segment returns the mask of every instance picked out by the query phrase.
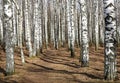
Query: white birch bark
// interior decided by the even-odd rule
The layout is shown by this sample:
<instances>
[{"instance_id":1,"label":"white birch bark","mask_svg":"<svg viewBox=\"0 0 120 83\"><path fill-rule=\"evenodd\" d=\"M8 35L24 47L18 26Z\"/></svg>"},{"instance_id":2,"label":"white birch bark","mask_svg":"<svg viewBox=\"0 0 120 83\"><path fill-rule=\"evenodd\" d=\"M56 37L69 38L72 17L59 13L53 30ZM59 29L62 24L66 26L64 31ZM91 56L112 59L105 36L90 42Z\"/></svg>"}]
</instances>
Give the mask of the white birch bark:
<instances>
[{"instance_id":1,"label":"white birch bark","mask_svg":"<svg viewBox=\"0 0 120 83\"><path fill-rule=\"evenodd\" d=\"M116 68L116 17L115 13L116 15L115 11L116 7L115 9L115 0L103 0L104 6L104 11L105 25L105 57L104 68L105 66L104 71L105 79L108 80L115 80L116 76L117 69Z\"/></svg>"},{"instance_id":2,"label":"white birch bark","mask_svg":"<svg viewBox=\"0 0 120 83\"><path fill-rule=\"evenodd\" d=\"M0 13L1 11L0 16L0 40L1 46L3 43L3 22L2 18L3 20L2 14L3 16L3 0L0 0Z\"/></svg>"},{"instance_id":3,"label":"white birch bark","mask_svg":"<svg viewBox=\"0 0 120 83\"><path fill-rule=\"evenodd\" d=\"M17 43L17 34L16 30L17 32L16 28L17 30L16 23L16 9L14 3L12 3L12 8L13 16L13 20L12 24L13 22L14 34L14 38L15 46Z\"/></svg>"},{"instance_id":4,"label":"white birch bark","mask_svg":"<svg viewBox=\"0 0 120 83\"><path fill-rule=\"evenodd\" d=\"M100 6L99 4L100 7L99 12L99 23L100 29L99 27L100 32L99 30L100 34L99 32L100 36L100 40L99 40L101 45L105 44L104 43L104 29L105 25L104 22L104 18L103 5L103 1L102 0L98 2L100 2Z\"/></svg>"},{"instance_id":5,"label":"white birch bark","mask_svg":"<svg viewBox=\"0 0 120 83\"><path fill-rule=\"evenodd\" d=\"M48 8L48 0L44 0L44 11L45 23L45 40L46 48L48 48L48 26L47 28L48 24L48 13L47 8L48 10L47 6Z\"/></svg>"},{"instance_id":6,"label":"white birch bark","mask_svg":"<svg viewBox=\"0 0 120 83\"><path fill-rule=\"evenodd\" d=\"M50 8L51 6L51 25L50 23L51 27L51 43L54 44L54 38L55 40L54 35L54 2L52 0L50 6L51 4Z\"/></svg>"},{"instance_id":7,"label":"white birch bark","mask_svg":"<svg viewBox=\"0 0 120 83\"><path fill-rule=\"evenodd\" d=\"M77 3L78 10L77 8L78 12L78 25L79 23L78 28L78 34L79 42L79 46L81 46L81 5L79 0L78 1L78 5Z\"/></svg>"},{"instance_id":8,"label":"white birch bark","mask_svg":"<svg viewBox=\"0 0 120 83\"><path fill-rule=\"evenodd\" d=\"M57 8L57 1L54 0L54 35L55 33L54 37L55 35L54 39L55 37L54 42L54 46L57 51L58 48L58 40L59 34L58 29L59 31L59 25L58 27L59 20Z\"/></svg>"},{"instance_id":9,"label":"white birch bark","mask_svg":"<svg viewBox=\"0 0 120 83\"><path fill-rule=\"evenodd\" d=\"M23 51L22 38L23 28L23 24L22 26L23 22L23 18L22 5L23 0L21 0L20 3L20 7L18 11L18 26L19 30L18 35L19 33L19 40L18 38L20 48L21 58L23 65L25 63L25 59Z\"/></svg>"},{"instance_id":10,"label":"white birch bark","mask_svg":"<svg viewBox=\"0 0 120 83\"><path fill-rule=\"evenodd\" d=\"M0 43L3 44L3 22L1 16L0 19Z\"/></svg>"},{"instance_id":11,"label":"white birch bark","mask_svg":"<svg viewBox=\"0 0 120 83\"><path fill-rule=\"evenodd\" d=\"M74 57L75 56L74 49L75 33L74 35L74 8L75 2L76 1L72 0L73 1L67 0L67 20L68 34L68 46L71 52L71 57Z\"/></svg>"},{"instance_id":12,"label":"white birch bark","mask_svg":"<svg viewBox=\"0 0 120 83\"><path fill-rule=\"evenodd\" d=\"M115 0L116 4L115 3L116 9L116 21L117 33L117 42L119 45L120 41L120 32L119 34L120 30L120 25L119 21L120 23L119 15L120 17L119 11L119 7L120 9L119 4L119 0Z\"/></svg>"},{"instance_id":13,"label":"white birch bark","mask_svg":"<svg viewBox=\"0 0 120 83\"><path fill-rule=\"evenodd\" d=\"M75 55L74 50L74 46L75 36L75 32L73 31L75 31L74 27L75 29L75 25L74 21L75 23L74 14L75 10L74 12L75 4L75 0L72 0L71 3L71 16L70 14L71 18L70 16L71 20L71 28L70 33L71 31L70 44L71 56L72 57L76 56Z\"/></svg>"},{"instance_id":14,"label":"white birch bark","mask_svg":"<svg viewBox=\"0 0 120 83\"><path fill-rule=\"evenodd\" d=\"M31 38L30 31L29 22L29 18L28 20L29 16L28 5L28 0L25 0L25 27L26 33L25 31L26 35L25 34L26 38L26 42L27 48L29 51L29 57L33 56L32 55L32 49Z\"/></svg>"},{"instance_id":15,"label":"white birch bark","mask_svg":"<svg viewBox=\"0 0 120 83\"><path fill-rule=\"evenodd\" d=\"M99 16L98 18L99 13L98 8L98 0L94 0L95 10L95 50L98 50L99 44L99 23L98 25L99 22L99 18L98 20Z\"/></svg>"},{"instance_id":16,"label":"white birch bark","mask_svg":"<svg viewBox=\"0 0 120 83\"><path fill-rule=\"evenodd\" d=\"M42 45L43 47L42 42L42 1L40 0L38 0L38 12L39 16L38 14L38 20L39 32L39 43L40 51L42 54Z\"/></svg>"},{"instance_id":17,"label":"white birch bark","mask_svg":"<svg viewBox=\"0 0 120 83\"><path fill-rule=\"evenodd\" d=\"M38 9L39 5L38 7L39 3L38 5L38 0L34 0L34 39L33 52L33 56L36 56L37 55L38 57L39 53L39 32L38 19Z\"/></svg>"},{"instance_id":18,"label":"white birch bark","mask_svg":"<svg viewBox=\"0 0 120 83\"><path fill-rule=\"evenodd\" d=\"M4 10L3 8L4 12L4 22L5 36L5 43L6 57L6 71L7 75L15 74L14 73L15 69L14 68L14 36L13 32L12 19L13 14L12 11L12 4L11 0L3 0L3 6Z\"/></svg>"},{"instance_id":19,"label":"white birch bark","mask_svg":"<svg viewBox=\"0 0 120 83\"><path fill-rule=\"evenodd\" d=\"M82 22L81 26L82 24L81 29L81 66L85 67L88 66L89 66L89 49L88 51L89 47L89 46L88 42L89 44L88 37L88 28L87 23L88 25L87 18L87 7L86 0L80 0L81 6L81 17L82 15L81 20L81 24Z\"/></svg>"},{"instance_id":20,"label":"white birch bark","mask_svg":"<svg viewBox=\"0 0 120 83\"><path fill-rule=\"evenodd\" d=\"M93 26L92 28L93 19L92 21L93 17L93 8L94 10L93 5L93 0L89 0L88 10L89 14L88 12L89 16L88 27L89 25L88 29L89 31L88 35L89 33L89 38L90 44L92 44L93 38L93 34L92 36L93 30Z\"/></svg>"},{"instance_id":21,"label":"white birch bark","mask_svg":"<svg viewBox=\"0 0 120 83\"><path fill-rule=\"evenodd\" d=\"M62 10L61 19L61 32L62 38L61 36L62 46L64 46L65 42L65 1L62 1L62 5L61 12Z\"/></svg>"},{"instance_id":22,"label":"white birch bark","mask_svg":"<svg viewBox=\"0 0 120 83\"><path fill-rule=\"evenodd\" d=\"M58 18L58 44L62 45L61 44L61 1L57 0L57 6Z\"/></svg>"},{"instance_id":23,"label":"white birch bark","mask_svg":"<svg viewBox=\"0 0 120 83\"><path fill-rule=\"evenodd\" d=\"M71 31L70 33L71 28L70 17L70 0L67 0L67 21L68 33L68 49L70 49L70 43Z\"/></svg>"},{"instance_id":24,"label":"white birch bark","mask_svg":"<svg viewBox=\"0 0 120 83\"><path fill-rule=\"evenodd\" d=\"M75 11L74 18L75 19L74 23L75 27L74 25L75 31L74 29L75 33L75 42L77 46L78 47L79 47L79 43L78 34L78 13L77 8L78 4L77 6L78 2L79 1L75 0L75 4L74 2L75 6L75 10L73 11Z\"/></svg>"}]
</instances>

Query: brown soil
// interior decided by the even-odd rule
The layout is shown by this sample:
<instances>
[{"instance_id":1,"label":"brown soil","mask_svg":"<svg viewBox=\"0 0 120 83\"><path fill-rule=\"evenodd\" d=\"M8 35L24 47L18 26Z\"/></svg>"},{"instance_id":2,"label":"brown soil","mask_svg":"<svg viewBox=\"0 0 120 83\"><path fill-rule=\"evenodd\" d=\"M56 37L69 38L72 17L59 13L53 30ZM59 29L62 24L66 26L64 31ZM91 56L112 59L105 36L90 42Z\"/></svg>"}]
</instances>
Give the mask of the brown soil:
<instances>
[{"instance_id":1,"label":"brown soil","mask_svg":"<svg viewBox=\"0 0 120 83\"><path fill-rule=\"evenodd\" d=\"M95 51L94 47L90 47L90 63L89 67L81 67L80 65L79 58L80 52L79 48L77 48L75 49L75 53L76 57L74 58L70 58L70 52L66 51L68 50L64 48L61 48L57 50L51 49L43 50L43 55L42 53L39 57L35 57L29 58L28 56L28 52L25 50L24 50L26 62L23 66L21 62L20 54L19 50L16 50L15 53L15 74L11 76L5 76L5 53L1 48L0 51L0 83L82 83L86 82L90 83L91 82L95 82L95 83L99 82L101 83L106 82L104 79L104 51L102 47L100 47L98 51ZM118 75L118 79L114 82L116 82L120 83L119 79L120 77L120 56L117 56L118 64L117 62ZM120 55L119 49L118 49L118 55Z\"/></svg>"}]
</instances>

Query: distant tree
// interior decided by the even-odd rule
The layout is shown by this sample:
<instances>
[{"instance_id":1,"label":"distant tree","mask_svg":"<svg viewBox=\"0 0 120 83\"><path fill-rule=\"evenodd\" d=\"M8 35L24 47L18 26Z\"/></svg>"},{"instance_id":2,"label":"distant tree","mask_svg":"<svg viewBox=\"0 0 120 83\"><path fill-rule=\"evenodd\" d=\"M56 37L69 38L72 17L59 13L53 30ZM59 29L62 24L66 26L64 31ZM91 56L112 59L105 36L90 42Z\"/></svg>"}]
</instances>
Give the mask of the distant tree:
<instances>
[{"instance_id":1,"label":"distant tree","mask_svg":"<svg viewBox=\"0 0 120 83\"><path fill-rule=\"evenodd\" d=\"M44 5L43 6L44 10L44 14L45 24L45 28L44 31L45 29L44 35L45 33L45 44L47 49L48 47L48 0L43 0Z\"/></svg>"},{"instance_id":2,"label":"distant tree","mask_svg":"<svg viewBox=\"0 0 120 83\"><path fill-rule=\"evenodd\" d=\"M23 0L20 1L21 4L19 5L21 5L19 9L18 10L18 25L19 33L18 31L19 38L18 38L20 49L21 54L21 58L23 65L25 62L25 60L23 50L23 46L22 42L23 38L22 40L23 27L23 18L22 5Z\"/></svg>"},{"instance_id":3,"label":"distant tree","mask_svg":"<svg viewBox=\"0 0 120 83\"><path fill-rule=\"evenodd\" d=\"M99 4L99 1L98 0L94 0L95 10L95 49L97 52L99 45L99 8L98 10L99 6L98 8Z\"/></svg>"},{"instance_id":4,"label":"distant tree","mask_svg":"<svg viewBox=\"0 0 120 83\"><path fill-rule=\"evenodd\" d=\"M40 50L39 47L39 42L40 44L39 39L39 29L38 20L39 16L38 18L39 14L38 10L39 6L38 0L34 0L34 38L33 51L33 56L39 55Z\"/></svg>"},{"instance_id":5,"label":"distant tree","mask_svg":"<svg viewBox=\"0 0 120 83\"><path fill-rule=\"evenodd\" d=\"M58 33L59 29L58 23L59 19L58 21L58 15L57 2L58 1L54 0L54 39L55 37L54 42L54 46L57 51L58 47L58 43L59 39L58 41L59 33L58 35L59 31Z\"/></svg>"},{"instance_id":6,"label":"distant tree","mask_svg":"<svg viewBox=\"0 0 120 83\"><path fill-rule=\"evenodd\" d=\"M29 51L29 56L31 57L33 55L32 50L31 35L31 32L29 22L29 17L28 4L28 0L24 0L25 4L25 10L24 14L25 18L24 16L25 20L25 36L27 48Z\"/></svg>"},{"instance_id":7,"label":"distant tree","mask_svg":"<svg viewBox=\"0 0 120 83\"><path fill-rule=\"evenodd\" d=\"M61 38L62 45L64 48L65 42L65 19L66 15L64 14L66 14L65 9L65 2L66 1L62 0L62 4L61 13L61 33L62 37Z\"/></svg>"},{"instance_id":8,"label":"distant tree","mask_svg":"<svg viewBox=\"0 0 120 83\"><path fill-rule=\"evenodd\" d=\"M104 68L105 66L104 70L105 78L107 80L115 80L116 76L117 69L116 68L116 18L115 11L116 13L115 8L115 0L103 0L104 5L104 9L105 23L105 57Z\"/></svg>"},{"instance_id":9,"label":"distant tree","mask_svg":"<svg viewBox=\"0 0 120 83\"><path fill-rule=\"evenodd\" d=\"M70 43L71 31L70 33L71 28L70 17L70 0L65 1L67 2L67 25L68 29L67 27L68 31L68 47L70 50Z\"/></svg>"},{"instance_id":10,"label":"distant tree","mask_svg":"<svg viewBox=\"0 0 120 83\"><path fill-rule=\"evenodd\" d=\"M41 54L42 52L42 44L43 46L42 41L42 34L43 36L42 31L42 0L38 0L38 20L39 32L39 44Z\"/></svg>"},{"instance_id":11,"label":"distant tree","mask_svg":"<svg viewBox=\"0 0 120 83\"><path fill-rule=\"evenodd\" d=\"M2 8L3 4L3 0L0 0L0 13L1 11L0 16L0 42L2 46L3 42L3 21L2 18L3 20L2 14L3 16L3 6Z\"/></svg>"}]
</instances>

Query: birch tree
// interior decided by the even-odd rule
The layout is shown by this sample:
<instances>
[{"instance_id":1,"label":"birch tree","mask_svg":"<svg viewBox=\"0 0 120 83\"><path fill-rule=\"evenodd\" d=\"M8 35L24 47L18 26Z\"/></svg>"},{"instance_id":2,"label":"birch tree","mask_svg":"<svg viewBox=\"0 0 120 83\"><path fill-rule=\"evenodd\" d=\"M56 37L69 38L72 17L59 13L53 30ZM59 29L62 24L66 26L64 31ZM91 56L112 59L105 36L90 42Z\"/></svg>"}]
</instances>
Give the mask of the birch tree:
<instances>
[{"instance_id":1,"label":"birch tree","mask_svg":"<svg viewBox=\"0 0 120 83\"><path fill-rule=\"evenodd\" d=\"M50 23L51 29L51 43L53 44L55 43L53 43L55 38L53 37L55 37L54 34L54 0L51 0L50 6L51 8L50 7L51 11L51 15L50 13L51 17Z\"/></svg>"},{"instance_id":2,"label":"birch tree","mask_svg":"<svg viewBox=\"0 0 120 83\"><path fill-rule=\"evenodd\" d=\"M26 37L26 42L27 48L29 51L29 55L31 58L32 54L32 50L31 37L30 33L31 33L29 25L29 17L28 4L28 0L25 0L25 13L24 11L25 17L25 37L26 35L25 39Z\"/></svg>"},{"instance_id":3,"label":"birch tree","mask_svg":"<svg viewBox=\"0 0 120 83\"><path fill-rule=\"evenodd\" d=\"M14 68L14 36L13 32L12 19L13 14L12 11L12 1L10 0L3 0L3 4L4 16L4 22L5 36L5 44L6 58L6 71L7 75L15 74L14 73L15 69Z\"/></svg>"},{"instance_id":4,"label":"birch tree","mask_svg":"<svg viewBox=\"0 0 120 83\"><path fill-rule=\"evenodd\" d=\"M38 0L34 0L34 41L33 50L33 54L34 56L39 55L39 50L40 52L39 47L39 32L38 19L38 9L39 5Z\"/></svg>"},{"instance_id":5,"label":"birch tree","mask_svg":"<svg viewBox=\"0 0 120 83\"><path fill-rule=\"evenodd\" d=\"M71 35L70 30L71 30L70 17L70 0L67 0L67 21L68 33L68 47L70 50L70 39Z\"/></svg>"},{"instance_id":6,"label":"birch tree","mask_svg":"<svg viewBox=\"0 0 120 83\"><path fill-rule=\"evenodd\" d=\"M71 12L71 16L70 14L71 18L70 16L71 20L70 23L71 21L71 28L70 33L71 31L70 44L71 56L72 57L74 57L75 56L74 47L75 35L74 30L75 32L74 28L75 30L75 25L74 21L75 23L74 14L75 10L74 12L75 6L74 8L75 4L75 0L72 0L71 3L71 10L70 8Z\"/></svg>"},{"instance_id":7,"label":"birch tree","mask_svg":"<svg viewBox=\"0 0 120 83\"><path fill-rule=\"evenodd\" d=\"M92 44L93 38L93 8L94 10L93 5L93 0L89 0L88 4L89 2L88 9L88 13L89 11L88 16L89 14L88 24L89 28L88 26L89 33L88 31L90 44Z\"/></svg>"},{"instance_id":8,"label":"birch tree","mask_svg":"<svg viewBox=\"0 0 120 83\"><path fill-rule=\"evenodd\" d=\"M98 18L99 13L98 8L99 4L98 6L98 0L94 0L95 5L94 3L95 7L95 50L98 50L99 44L99 23L98 25L99 22L99 18L98 20L99 16Z\"/></svg>"},{"instance_id":9,"label":"birch tree","mask_svg":"<svg viewBox=\"0 0 120 83\"><path fill-rule=\"evenodd\" d=\"M48 5L48 0L43 0L44 2L44 6L43 4L44 8L44 12L45 22L45 40L46 48L48 48L48 13L47 9Z\"/></svg>"},{"instance_id":10,"label":"birch tree","mask_svg":"<svg viewBox=\"0 0 120 83\"><path fill-rule=\"evenodd\" d=\"M70 1L71 0L67 0L67 20L68 34L68 46L71 52L71 57L74 57L75 56L74 49L75 33L74 35L74 7L75 3L74 5L75 1L74 0Z\"/></svg>"},{"instance_id":11,"label":"birch tree","mask_svg":"<svg viewBox=\"0 0 120 83\"><path fill-rule=\"evenodd\" d=\"M54 35L55 33L54 37L55 35L54 39L55 37L54 42L54 46L57 51L58 48L58 36L59 38L58 29L59 29L58 22L59 21L58 16L57 3L57 2L58 1L54 0Z\"/></svg>"},{"instance_id":12,"label":"birch tree","mask_svg":"<svg viewBox=\"0 0 120 83\"><path fill-rule=\"evenodd\" d=\"M105 27L104 19L104 15L102 14L104 14L103 10L104 12L103 7L103 0L99 1L100 4L99 5L100 9L99 7L99 33L100 31L99 35L100 33L99 38L100 36L99 40L100 44L104 44L104 25Z\"/></svg>"},{"instance_id":13,"label":"birch tree","mask_svg":"<svg viewBox=\"0 0 120 83\"><path fill-rule=\"evenodd\" d=\"M105 25L105 57L104 68L105 66L104 70L105 78L107 80L115 80L116 76L117 69L116 68L116 22L115 7L115 1L113 0L103 0L104 6L104 11Z\"/></svg>"},{"instance_id":14,"label":"birch tree","mask_svg":"<svg viewBox=\"0 0 120 83\"><path fill-rule=\"evenodd\" d=\"M25 62L25 60L23 50L22 40L23 26L23 18L22 5L23 0L21 0L20 3L21 6L18 8L18 26L19 30L18 35L19 33L19 38L18 39L20 48L21 58L23 65Z\"/></svg>"},{"instance_id":15,"label":"birch tree","mask_svg":"<svg viewBox=\"0 0 120 83\"><path fill-rule=\"evenodd\" d=\"M2 14L3 16L3 9L2 5L3 7L3 2L4 1L0 0L0 13L1 11L0 16L0 42L2 46L3 42L3 21L2 18L3 20Z\"/></svg>"},{"instance_id":16,"label":"birch tree","mask_svg":"<svg viewBox=\"0 0 120 83\"><path fill-rule=\"evenodd\" d=\"M41 54L42 52L42 0L38 0L38 20L39 32L39 45L40 49L39 47Z\"/></svg>"},{"instance_id":17,"label":"birch tree","mask_svg":"<svg viewBox=\"0 0 120 83\"><path fill-rule=\"evenodd\" d=\"M88 37L88 30L87 23L88 25L87 20L87 7L86 0L80 0L81 6L81 17L82 15L81 20L81 26L82 24L81 29L81 61L80 59L81 63L81 67L82 66L84 67L89 66L89 52L88 48L89 50Z\"/></svg>"},{"instance_id":18,"label":"birch tree","mask_svg":"<svg viewBox=\"0 0 120 83\"><path fill-rule=\"evenodd\" d=\"M61 32L62 38L61 36L62 46L64 46L65 42L65 1L64 0L62 1L62 5L61 12L62 10L61 17L61 25L62 29L61 27Z\"/></svg>"}]
</instances>

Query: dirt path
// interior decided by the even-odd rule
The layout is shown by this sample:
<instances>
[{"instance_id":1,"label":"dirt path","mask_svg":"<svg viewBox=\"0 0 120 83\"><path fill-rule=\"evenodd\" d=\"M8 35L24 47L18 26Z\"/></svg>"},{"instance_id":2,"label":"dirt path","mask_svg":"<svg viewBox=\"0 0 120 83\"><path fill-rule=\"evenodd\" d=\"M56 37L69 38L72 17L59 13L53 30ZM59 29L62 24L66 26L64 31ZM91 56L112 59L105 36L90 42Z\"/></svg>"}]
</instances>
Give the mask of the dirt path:
<instances>
[{"instance_id":1,"label":"dirt path","mask_svg":"<svg viewBox=\"0 0 120 83\"><path fill-rule=\"evenodd\" d=\"M76 52L76 56L73 60L73 58L70 58L70 53L64 48L62 48L58 50L53 50L47 49L49 50L44 50L43 54L38 57L32 58L28 58L28 56L24 57L26 58L26 63L24 66L21 64L20 53L16 51L15 54L15 61L16 67L15 65L16 71L15 75L9 76L4 76L5 60L5 54L1 49L0 58L0 83L75 83L92 82L104 82L103 68L104 66L103 57L104 59L103 52L103 48L99 48L98 52L94 51L94 48L91 48L90 51L90 67L86 67L84 68L80 67L79 59L79 53L80 55L79 49L76 48L75 50ZM118 77L120 78L120 66L118 63ZM118 55L118 62L119 64L120 62L120 58ZM120 54L119 51L118 54ZM118 79L117 81L119 81Z\"/></svg>"}]
</instances>

